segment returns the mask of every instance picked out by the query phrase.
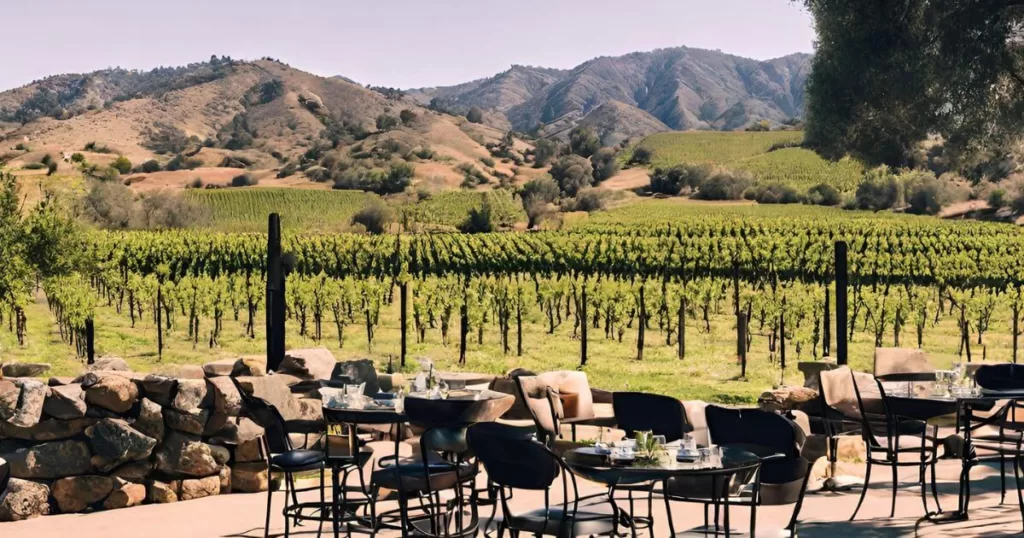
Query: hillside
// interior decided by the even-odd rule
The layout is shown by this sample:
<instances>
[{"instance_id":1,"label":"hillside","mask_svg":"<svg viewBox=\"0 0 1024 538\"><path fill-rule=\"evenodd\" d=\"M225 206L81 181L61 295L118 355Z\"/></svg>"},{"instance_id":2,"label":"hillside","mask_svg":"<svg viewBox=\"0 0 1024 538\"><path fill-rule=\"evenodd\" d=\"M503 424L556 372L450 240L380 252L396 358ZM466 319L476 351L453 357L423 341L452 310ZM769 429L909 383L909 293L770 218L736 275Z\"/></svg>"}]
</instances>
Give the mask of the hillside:
<instances>
[{"instance_id":1,"label":"hillside","mask_svg":"<svg viewBox=\"0 0 1024 538\"><path fill-rule=\"evenodd\" d=\"M450 87L417 89L409 92L424 104L435 98L434 105L461 110L478 107L503 118L516 130L528 131L554 122L570 127L606 103L617 101L646 112L671 129L681 130L700 129L736 130L762 119L777 123L802 116L804 88L811 57L807 54L795 54L767 61L759 61L708 50L680 47L591 60L565 72L516 66L491 78Z\"/></svg>"},{"instance_id":2,"label":"hillside","mask_svg":"<svg viewBox=\"0 0 1024 538\"><path fill-rule=\"evenodd\" d=\"M178 68L161 68L146 73L114 69L79 75L59 75L0 94L0 160L15 168L34 164L47 154L57 157L81 151L89 163L105 166L120 154L136 165L153 158L170 171L131 178L140 189L157 180L160 186L183 185L197 177L222 184L223 176L238 175L218 167L248 168L265 180L274 181L279 170L286 169L286 176L306 176L321 182L339 181L347 172L346 181L357 182L374 170L385 171L398 160L414 164L416 181L438 189L460 185L465 174L458 168L491 156L486 144L499 142L505 131L467 123L464 118L425 109L410 97L378 93L338 77L322 78L272 60L245 62L215 58L209 61ZM517 175L512 161L497 163L484 173L494 183ZM191 161L186 170L166 166L178 157ZM530 147L517 140L519 153Z\"/></svg>"}]
</instances>

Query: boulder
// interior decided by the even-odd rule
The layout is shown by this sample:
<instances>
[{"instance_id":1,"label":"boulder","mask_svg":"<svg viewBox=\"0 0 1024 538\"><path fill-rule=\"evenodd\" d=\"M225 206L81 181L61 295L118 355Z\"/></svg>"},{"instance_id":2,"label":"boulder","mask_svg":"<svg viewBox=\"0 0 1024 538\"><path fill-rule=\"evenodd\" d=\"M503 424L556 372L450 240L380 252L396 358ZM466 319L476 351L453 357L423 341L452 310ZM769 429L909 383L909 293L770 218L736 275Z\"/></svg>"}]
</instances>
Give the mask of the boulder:
<instances>
[{"instance_id":1,"label":"boulder","mask_svg":"<svg viewBox=\"0 0 1024 538\"><path fill-rule=\"evenodd\" d=\"M51 417L61 419L72 419L84 417L86 415L87 407L84 390L80 384L70 384L61 386L51 386L49 394L44 401L43 412Z\"/></svg>"},{"instance_id":2,"label":"boulder","mask_svg":"<svg viewBox=\"0 0 1024 538\"><path fill-rule=\"evenodd\" d=\"M21 388L12 381L4 379L0 379L0 421L4 421L15 415L20 397Z\"/></svg>"},{"instance_id":3,"label":"boulder","mask_svg":"<svg viewBox=\"0 0 1024 538\"><path fill-rule=\"evenodd\" d=\"M43 407L49 388L41 382L33 379L14 379L13 382L21 388L18 405L13 415L7 420L11 424L22 427L32 427L38 423L42 415Z\"/></svg>"},{"instance_id":4,"label":"boulder","mask_svg":"<svg viewBox=\"0 0 1024 538\"><path fill-rule=\"evenodd\" d=\"M116 509L134 506L141 504L147 498L147 491L145 485L122 481L118 481L118 484L108 496L103 505L103 509Z\"/></svg>"},{"instance_id":5,"label":"boulder","mask_svg":"<svg viewBox=\"0 0 1024 538\"><path fill-rule=\"evenodd\" d=\"M169 408L163 411L164 416L167 427L179 431L196 435L202 435L205 429L210 414L209 410L194 409L189 412L184 412Z\"/></svg>"},{"instance_id":6,"label":"boulder","mask_svg":"<svg viewBox=\"0 0 1024 538\"><path fill-rule=\"evenodd\" d=\"M157 373L164 376L181 379L205 379L205 373L202 367L198 365L182 365L172 364L160 369Z\"/></svg>"},{"instance_id":7,"label":"boulder","mask_svg":"<svg viewBox=\"0 0 1024 538\"><path fill-rule=\"evenodd\" d=\"M175 481L174 485L158 481L152 481L147 484L146 500L153 503L172 503L178 501L177 491L181 484Z\"/></svg>"},{"instance_id":8,"label":"boulder","mask_svg":"<svg viewBox=\"0 0 1024 538\"><path fill-rule=\"evenodd\" d=\"M241 377L237 379L242 388L248 393L262 399L275 406L285 420L294 420L299 419L301 415L298 403L291 393L289 388L280 375L269 375L259 377L255 376Z\"/></svg>"},{"instance_id":9,"label":"boulder","mask_svg":"<svg viewBox=\"0 0 1024 538\"><path fill-rule=\"evenodd\" d=\"M124 420L106 419L86 429L85 434L89 439L92 450L94 454L91 460L94 466L103 472L107 472L124 463L147 459L156 445L157 440L141 433L130 426Z\"/></svg>"},{"instance_id":10,"label":"boulder","mask_svg":"<svg viewBox=\"0 0 1024 538\"><path fill-rule=\"evenodd\" d=\"M85 429L95 423L96 419L86 418L68 420L48 419L40 422L34 426L27 428L22 428L10 423L4 424L0 423L0 430L5 435L12 438L42 442L59 440L71 438L83 433Z\"/></svg>"},{"instance_id":11,"label":"boulder","mask_svg":"<svg viewBox=\"0 0 1024 538\"><path fill-rule=\"evenodd\" d=\"M202 498L219 494L221 484L219 475L215 475L199 479L190 479L182 480L180 490L179 499L183 501Z\"/></svg>"},{"instance_id":12,"label":"boulder","mask_svg":"<svg viewBox=\"0 0 1024 538\"><path fill-rule=\"evenodd\" d=\"M217 445L208 445L210 448L211 454L215 462L221 465L225 465L231 458L231 454L230 450L225 447Z\"/></svg>"},{"instance_id":13,"label":"boulder","mask_svg":"<svg viewBox=\"0 0 1024 538\"><path fill-rule=\"evenodd\" d=\"M97 476L89 475L64 478L56 481L51 486L51 492L61 512L66 513L80 512L104 500L112 491L114 484L114 479L106 476Z\"/></svg>"},{"instance_id":14,"label":"boulder","mask_svg":"<svg viewBox=\"0 0 1024 538\"><path fill-rule=\"evenodd\" d=\"M149 374L141 382L146 397L163 407L171 407L177 390L178 381L174 378L158 375Z\"/></svg>"},{"instance_id":15,"label":"boulder","mask_svg":"<svg viewBox=\"0 0 1024 538\"><path fill-rule=\"evenodd\" d=\"M266 491L268 488L268 478L267 467L265 463L255 462L249 463L236 463L231 468L231 483L233 492L246 493L253 493Z\"/></svg>"},{"instance_id":16,"label":"boulder","mask_svg":"<svg viewBox=\"0 0 1024 538\"><path fill-rule=\"evenodd\" d=\"M100 374L94 373L85 374L82 385L85 389L88 404L117 413L127 413L133 406L140 394L135 382L125 376L107 373Z\"/></svg>"},{"instance_id":17,"label":"boulder","mask_svg":"<svg viewBox=\"0 0 1024 538\"><path fill-rule=\"evenodd\" d=\"M223 359L211 362L203 364L202 368L207 378L208 377L231 376L234 370L237 360L235 359Z\"/></svg>"},{"instance_id":18,"label":"boulder","mask_svg":"<svg viewBox=\"0 0 1024 538\"><path fill-rule=\"evenodd\" d=\"M280 372L294 375L302 379L331 379L335 369L337 362L332 353L327 348L314 348L287 351L279 368Z\"/></svg>"},{"instance_id":19,"label":"boulder","mask_svg":"<svg viewBox=\"0 0 1024 538\"><path fill-rule=\"evenodd\" d=\"M47 386L54 387L63 386L73 384L75 383L75 377L66 377L60 376L58 377L50 377L47 382Z\"/></svg>"},{"instance_id":20,"label":"boulder","mask_svg":"<svg viewBox=\"0 0 1024 538\"><path fill-rule=\"evenodd\" d=\"M132 426L140 432L159 441L164 438L165 426L162 406L147 398L140 399L139 413Z\"/></svg>"},{"instance_id":21,"label":"boulder","mask_svg":"<svg viewBox=\"0 0 1024 538\"><path fill-rule=\"evenodd\" d=\"M180 475L198 477L214 475L219 471L220 466L215 459L210 445L202 442L199 437L175 431L171 431L164 440L162 448L156 457L157 467L161 472L176 476Z\"/></svg>"},{"instance_id":22,"label":"boulder","mask_svg":"<svg viewBox=\"0 0 1024 538\"><path fill-rule=\"evenodd\" d=\"M300 412L300 419L308 421L323 421L323 403L321 398L300 398L298 400Z\"/></svg>"},{"instance_id":23,"label":"boulder","mask_svg":"<svg viewBox=\"0 0 1024 538\"><path fill-rule=\"evenodd\" d=\"M762 409L773 411L790 411L798 408L804 404L817 398L817 391L801 386L785 386L762 393L759 399L759 403Z\"/></svg>"},{"instance_id":24,"label":"boulder","mask_svg":"<svg viewBox=\"0 0 1024 538\"><path fill-rule=\"evenodd\" d=\"M213 435L225 427L229 419L229 417L225 414L214 410L209 412L209 416L203 432L203 436L208 437Z\"/></svg>"},{"instance_id":25,"label":"boulder","mask_svg":"<svg viewBox=\"0 0 1024 538\"><path fill-rule=\"evenodd\" d=\"M41 444L10 454L2 456L10 463L11 477L30 479L40 479L49 480L87 474L93 471L93 466L90 460L91 456L87 442L72 440L66 440Z\"/></svg>"},{"instance_id":26,"label":"boulder","mask_svg":"<svg viewBox=\"0 0 1024 538\"><path fill-rule=\"evenodd\" d=\"M231 375L236 377L247 376L263 376L267 373L265 356L245 356L236 361L234 370Z\"/></svg>"},{"instance_id":27,"label":"boulder","mask_svg":"<svg viewBox=\"0 0 1024 538\"><path fill-rule=\"evenodd\" d=\"M214 396L214 408L219 412L229 416L240 416L242 409L242 403L241 396L238 391L233 382L229 377L215 377L208 380L212 392Z\"/></svg>"},{"instance_id":28,"label":"boulder","mask_svg":"<svg viewBox=\"0 0 1024 538\"><path fill-rule=\"evenodd\" d=\"M178 381L177 391L172 403L172 407L181 411L190 411L202 407L210 407L206 404L208 391L205 379L183 379Z\"/></svg>"},{"instance_id":29,"label":"boulder","mask_svg":"<svg viewBox=\"0 0 1024 538\"><path fill-rule=\"evenodd\" d=\"M148 460L144 461L140 461L127 463L118 467L111 472L110 476L127 481L140 483L144 481L153 470L153 465L151 461Z\"/></svg>"},{"instance_id":30,"label":"boulder","mask_svg":"<svg viewBox=\"0 0 1024 538\"><path fill-rule=\"evenodd\" d=\"M27 378L40 377L51 369L49 364L41 363L13 362L0 365L0 377L11 378Z\"/></svg>"},{"instance_id":31,"label":"boulder","mask_svg":"<svg viewBox=\"0 0 1024 538\"><path fill-rule=\"evenodd\" d=\"M261 450L261 441L255 438L254 440L244 441L240 443L235 447L234 454L234 462L263 462L264 460Z\"/></svg>"},{"instance_id":32,"label":"boulder","mask_svg":"<svg viewBox=\"0 0 1024 538\"><path fill-rule=\"evenodd\" d=\"M263 435L264 429L248 418L233 418L226 421L224 425L217 431L211 435L211 441L227 445L236 445L240 446L247 443L258 448L258 438ZM242 460L245 461L254 461L252 460Z\"/></svg>"},{"instance_id":33,"label":"boulder","mask_svg":"<svg viewBox=\"0 0 1024 538\"><path fill-rule=\"evenodd\" d=\"M49 501L50 489L46 484L13 478L8 485L6 495L0 501L0 522L19 521L50 514L51 510Z\"/></svg>"},{"instance_id":34,"label":"boulder","mask_svg":"<svg viewBox=\"0 0 1024 538\"><path fill-rule=\"evenodd\" d=\"M223 467L218 476L220 484L219 494L230 494L232 491L232 480L231 482L232 474L231 469L227 467Z\"/></svg>"},{"instance_id":35,"label":"boulder","mask_svg":"<svg viewBox=\"0 0 1024 538\"><path fill-rule=\"evenodd\" d=\"M95 360L94 364L88 365L87 370L90 371L118 371L129 372L132 370L121 357L107 356Z\"/></svg>"}]
</instances>

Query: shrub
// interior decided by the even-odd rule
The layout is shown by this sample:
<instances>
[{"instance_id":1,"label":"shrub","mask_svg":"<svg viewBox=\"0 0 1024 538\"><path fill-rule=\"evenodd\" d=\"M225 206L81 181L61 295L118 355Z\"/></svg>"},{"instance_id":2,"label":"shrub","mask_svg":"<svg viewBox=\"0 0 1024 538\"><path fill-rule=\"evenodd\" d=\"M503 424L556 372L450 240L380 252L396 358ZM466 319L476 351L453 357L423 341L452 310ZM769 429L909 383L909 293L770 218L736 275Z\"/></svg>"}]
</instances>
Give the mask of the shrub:
<instances>
[{"instance_id":1,"label":"shrub","mask_svg":"<svg viewBox=\"0 0 1024 538\"><path fill-rule=\"evenodd\" d=\"M546 166L558 153L558 146L553 142L543 138L538 138L535 144L534 152L534 167L538 168Z\"/></svg>"},{"instance_id":2,"label":"shrub","mask_svg":"<svg viewBox=\"0 0 1024 538\"><path fill-rule=\"evenodd\" d=\"M151 159L143 163L141 168L142 172L147 173L153 173L161 171L161 166L158 161Z\"/></svg>"},{"instance_id":3,"label":"shrub","mask_svg":"<svg viewBox=\"0 0 1024 538\"><path fill-rule=\"evenodd\" d=\"M1007 205L1008 201L1007 195L1007 191L1001 188L996 187L989 191L986 199L988 204L993 208L1001 208Z\"/></svg>"},{"instance_id":4,"label":"shrub","mask_svg":"<svg viewBox=\"0 0 1024 538\"><path fill-rule=\"evenodd\" d=\"M757 185L749 189L744 193L744 197L749 200L753 200L759 203L770 204L787 204L802 203L805 199L796 188L788 184L779 182Z\"/></svg>"},{"instance_id":5,"label":"shrub","mask_svg":"<svg viewBox=\"0 0 1024 538\"><path fill-rule=\"evenodd\" d=\"M822 183L809 188L806 197L807 203L815 205L830 206L835 206L840 204L842 200L841 194L838 189L831 185L826 183Z\"/></svg>"},{"instance_id":6,"label":"shrub","mask_svg":"<svg viewBox=\"0 0 1024 538\"><path fill-rule=\"evenodd\" d=\"M660 193L674 196L682 193L684 189L692 190L697 188L712 174L713 170L709 164L684 164L666 168L656 168L650 177L650 190L655 193Z\"/></svg>"},{"instance_id":7,"label":"shrub","mask_svg":"<svg viewBox=\"0 0 1024 538\"><path fill-rule=\"evenodd\" d=\"M608 147L600 149L591 156L591 161L595 181L599 183L611 178L619 172L620 166L617 157L617 152L614 148Z\"/></svg>"},{"instance_id":8,"label":"shrub","mask_svg":"<svg viewBox=\"0 0 1024 538\"><path fill-rule=\"evenodd\" d=\"M244 187L257 185L258 181L250 174L241 174L231 179L230 186L233 187Z\"/></svg>"},{"instance_id":9,"label":"shrub","mask_svg":"<svg viewBox=\"0 0 1024 538\"><path fill-rule=\"evenodd\" d=\"M434 158L436 154L436 152L428 147L423 147L415 150L413 154L420 159L425 160L430 160Z\"/></svg>"},{"instance_id":10,"label":"shrub","mask_svg":"<svg viewBox=\"0 0 1024 538\"><path fill-rule=\"evenodd\" d=\"M393 210L381 201L376 200L357 212L352 219L352 223L362 225L369 233L377 235L386 233L395 219L395 215Z\"/></svg>"},{"instance_id":11,"label":"shrub","mask_svg":"<svg viewBox=\"0 0 1024 538\"><path fill-rule=\"evenodd\" d=\"M649 149L643 146L638 146L634 149L630 160L630 164L643 165L647 165L651 164L653 156L653 152Z\"/></svg>"},{"instance_id":12,"label":"shrub","mask_svg":"<svg viewBox=\"0 0 1024 538\"><path fill-rule=\"evenodd\" d=\"M558 184L561 191L567 196L574 197L582 189L594 184L593 169L589 160L578 155L569 155L559 159L552 167L550 173L552 177Z\"/></svg>"},{"instance_id":13,"label":"shrub","mask_svg":"<svg viewBox=\"0 0 1024 538\"><path fill-rule=\"evenodd\" d=\"M115 169L121 174L124 175L129 174L132 170L133 166L130 160L123 156L119 156L110 166Z\"/></svg>"},{"instance_id":14,"label":"shrub","mask_svg":"<svg viewBox=\"0 0 1024 538\"><path fill-rule=\"evenodd\" d=\"M479 124L483 123L483 112L480 108L476 107L472 107L468 112L466 116L467 120L472 123Z\"/></svg>"},{"instance_id":15,"label":"shrub","mask_svg":"<svg viewBox=\"0 0 1024 538\"><path fill-rule=\"evenodd\" d=\"M766 132L771 130L770 123L768 120L762 119L750 125L744 130L754 132Z\"/></svg>"},{"instance_id":16,"label":"shrub","mask_svg":"<svg viewBox=\"0 0 1024 538\"><path fill-rule=\"evenodd\" d=\"M47 176L51 176L58 171L58 163L55 161L51 161L47 166Z\"/></svg>"},{"instance_id":17,"label":"shrub","mask_svg":"<svg viewBox=\"0 0 1024 538\"><path fill-rule=\"evenodd\" d=\"M412 125L416 120L417 116L412 110L408 109L403 109L399 114L399 118L404 126L408 126Z\"/></svg>"},{"instance_id":18,"label":"shrub","mask_svg":"<svg viewBox=\"0 0 1024 538\"><path fill-rule=\"evenodd\" d=\"M881 166L867 172L856 190L854 202L855 207L859 209L877 211L901 206L903 202L902 190L898 179L887 166Z\"/></svg>"},{"instance_id":19,"label":"shrub","mask_svg":"<svg viewBox=\"0 0 1024 538\"><path fill-rule=\"evenodd\" d=\"M490 179L480 170L474 166L468 163L462 163L455 168L463 174L462 188L471 188L480 185L489 183Z\"/></svg>"},{"instance_id":20,"label":"shrub","mask_svg":"<svg viewBox=\"0 0 1024 538\"><path fill-rule=\"evenodd\" d=\"M380 187L374 190L379 194L389 194L402 192L411 185L415 172L415 167L407 163L393 163Z\"/></svg>"},{"instance_id":21,"label":"shrub","mask_svg":"<svg viewBox=\"0 0 1024 538\"><path fill-rule=\"evenodd\" d=\"M575 198L572 205L575 211L584 211L588 213L603 210L606 208L610 192L591 188L585 188L580 191Z\"/></svg>"},{"instance_id":22,"label":"shrub","mask_svg":"<svg viewBox=\"0 0 1024 538\"><path fill-rule=\"evenodd\" d=\"M197 177L190 181L186 188L198 189L203 187L204 183L201 177Z\"/></svg>"},{"instance_id":23,"label":"shrub","mask_svg":"<svg viewBox=\"0 0 1024 538\"><path fill-rule=\"evenodd\" d=\"M470 210L466 220L459 228L463 233L489 233L495 231L496 227L494 222L492 205L489 198L485 198L480 208L474 208Z\"/></svg>"},{"instance_id":24,"label":"shrub","mask_svg":"<svg viewBox=\"0 0 1024 538\"><path fill-rule=\"evenodd\" d=\"M496 161L492 158L488 157L482 157L478 160L486 166L492 168L496 165Z\"/></svg>"},{"instance_id":25,"label":"shrub","mask_svg":"<svg viewBox=\"0 0 1024 538\"><path fill-rule=\"evenodd\" d=\"M28 163L24 164L22 168L26 170L39 170L46 169L47 165L40 162L34 162L32 163Z\"/></svg>"},{"instance_id":26,"label":"shrub","mask_svg":"<svg viewBox=\"0 0 1024 538\"><path fill-rule=\"evenodd\" d=\"M99 179L106 182L118 182L120 179L120 174L118 170L111 167L109 167L104 169L100 172Z\"/></svg>"},{"instance_id":27,"label":"shrub","mask_svg":"<svg viewBox=\"0 0 1024 538\"><path fill-rule=\"evenodd\" d=\"M593 155L600 149L601 145L600 139L595 135L591 129L584 127L576 127L571 131L569 145L571 153L578 155L585 158L589 158Z\"/></svg>"},{"instance_id":28,"label":"shrub","mask_svg":"<svg viewBox=\"0 0 1024 538\"><path fill-rule=\"evenodd\" d=\"M550 177L545 175L532 180L526 183L523 187L520 195L523 200L532 199L541 201L545 203L554 203L559 197L560 193L560 189L557 183Z\"/></svg>"},{"instance_id":29,"label":"shrub","mask_svg":"<svg viewBox=\"0 0 1024 538\"><path fill-rule=\"evenodd\" d=\"M905 173L900 177L904 190L906 202L910 213L934 215L939 213L945 207L956 201L960 197L956 183L951 174L938 179L929 171L915 171Z\"/></svg>"},{"instance_id":30,"label":"shrub","mask_svg":"<svg viewBox=\"0 0 1024 538\"><path fill-rule=\"evenodd\" d=\"M30 147L27 144L23 143L17 143L19 144L15 145L14 149L20 151L30 151Z\"/></svg>"},{"instance_id":31,"label":"shrub","mask_svg":"<svg viewBox=\"0 0 1024 538\"><path fill-rule=\"evenodd\" d=\"M376 126L379 131L387 131L393 129L398 126L399 122L399 118L385 114L380 114L376 119Z\"/></svg>"},{"instance_id":32,"label":"shrub","mask_svg":"<svg viewBox=\"0 0 1024 538\"><path fill-rule=\"evenodd\" d=\"M41 158L40 163L45 166L49 166L50 164L54 162L54 160L51 154L46 154Z\"/></svg>"},{"instance_id":33,"label":"shrub","mask_svg":"<svg viewBox=\"0 0 1024 538\"><path fill-rule=\"evenodd\" d=\"M700 183L696 198L707 200L736 200L741 198L746 190L753 184L753 180L749 174L739 172L723 170L716 173Z\"/></svg>"},{"instance_id":34,"label":"shrub","mask_svg":"<svg viewBox=\"0 0 1024 538\"><path fill-rule=\"evenodd\" d=\"M276 178L284 178L289 177L293 175L298 171L298 167L297 163L292 162L285 165L278 173Z\"/></svg>"},{"instance_id":35,"label":"shrub","mask_svg":"<svg viewBox=\"0 0 1024 538\"><path fill-rule=\"evenodd\" d=\"M159 154L170 154L181 153L185 151L189 144L189 139L182 130L172 125L165 124L157 122L155 126L146 133L147 139L144 146Z\"/></svg>"},{"instance_id":36,"label":"shrub","mask_svg":"<svg viewBox=\"0 0 1024 538\"><path fill-rule=\"evenodd\" d=\"M72 163L83 163L85 162L85 158L83 154L78 152L72 154L71 159Z\"/></svg>"}]
</instances>

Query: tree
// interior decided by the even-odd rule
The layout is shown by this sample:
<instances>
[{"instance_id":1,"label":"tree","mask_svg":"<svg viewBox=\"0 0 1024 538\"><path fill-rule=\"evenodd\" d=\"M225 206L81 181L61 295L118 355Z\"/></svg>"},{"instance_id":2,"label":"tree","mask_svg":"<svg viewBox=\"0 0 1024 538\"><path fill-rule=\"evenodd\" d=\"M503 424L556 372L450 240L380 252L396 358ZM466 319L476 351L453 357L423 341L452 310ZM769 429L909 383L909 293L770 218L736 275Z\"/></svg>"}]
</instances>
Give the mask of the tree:
<instances>
[{"instance_id":1,"label":"tree","mask_svg":"<svg viewBox=\"0 0 1024 538\"><path fill-rule=\"evenodd\" d=\"M352 219L352 223L361 225L371 234L378 235L386 233L395 219L394 211L383 202L379 200L375 200L355 214Z\"/></svg>"},{"instance_id":2,"label":"tree","mask_svg":"<svg viewBox=\"0 0 1024 538\"><path fill-rule=\"evenodd\" d=\"M858 209L877 211L901 206L903 202L903 193L899 180L887 166L881 166L867 172L856 190L855 199L855 204Z\"/></svg>"},{"instance_id":3,"label":"tree","mask_svg":"<svg viewBox=\"0 0 1024 538\"><path fill-rule=\"evenodd\" d=\"M660 193L675 196L681 194L684 189L696 189L710 176L713 170L708 164L684 164L668 168L656 168L650 177L650 190L655 193Z\"/></svg>"},{"instance_id":4,"label":"tree","mask_svg":"<svg viewBox=\"0 0 1024 538\"><path fill-rule=\"evenodd\" d=\"M611 178L619 172L620 168L617 158L617 152L614 148L608 147L600 149L592 155L590 159L593 169L594 178L597 183L601 182Z\"/></svg>"},{"instance_id":5,"label":"tree","mask_svg":"<svg viewBox=\"0 0 1024 538\"><path fill-rule=\"evenodd\" d=\"M594 182L592 165L588 159L578 155L569 155L561 158L552 166L550 174L558 184L560 189L565 196L574 197L583 188L591 186Z\"/></svg>"},{"instance_id":6,"label":"tree","mask_svg":"<svg viewBox=\"0 0 1024 538\"><path fill-rule=\"evenodd\" d=\"M1019 45L1019 29L1024 22L1024 11L1017 0L896 0L885 2L865 2L858 0L803 0L815 20L818 41L807 85L806 142L826 156L835 158L851 152L871 163L906 166L917 144L931 134L942 135L948 153L957 161L984 149L1005 146L1024 132L1024 52Z\"/></svg>"},{"instance_id":7,"label":"tree","mask_svg":"<svg viewBox=\"0 0 1024 538\"><path fill-rule=\"evenodd\" d=\"M826 183L822 183L809 188L807 194L807 202L814 205L835 206L840 204L842 200L841 193L832 185Z\"/></svg>"},{"instance_id":8,"label":"tree","mask_svg":"<svg viewBox=\"0 0 1024 538\"><path fill-rule=\"evenodd\" d=\"M576 127L570 133L570 140L569 144L571 153L587 158L595 154L601 147L601 143L599 139L590 128L582 127Z\"/></svg>"},{"instance_id":9,"label":"tree","mask_svg":"<svg viewBox=\"0 0 1024 538\"><path fill-rule=\"evenodd\" d=\"M121 174L126 175L131 173L133 165L130 160L123 156L119 156L110 166L115 169Z\"/></svg>"},{"instance_id":10,"label":"tree","mask_svg":"<svg viewBox=\"0 0 1024 538\"><path fill-rule=\"evenodd\" d=\"M545 175L527 182L520 193L520 198L528 218L528 228L533 228L545 217L551 213L550 204L558 200L561 193L559 187L551 177Z\"/></svg>"},{"instance_id":11,"label":"tree","mask_svg":"<svg viewBox=\"0 0 1024 538\"><path fill-rule=\"evenodd\" d=\"M74 163L84 163L86 159L85 158L83 154L79 152L74 152L71 157L71 161Z\"/></svg>"},{"instance_id":12,"label":"tree","mask_svg":"<svg viewBox=\"0 0 1024 538\"><path fill-rule=\"evenodd\" d=\"M161 166L159 162L155 160L151 159L143 163L141 168L142 172L147 173L153 173L161 171Z\"/></svg>"},{"instance_id":13,"label":"tree","mask_svg":"<svg viewBox=\"0 0 1024 538\"><path fill-rule=\"evenodd\" d=\"M630 164L645 165L651 164L653 156L653 152L649 149L643 146L638 146L634 148L630 162Z\"/></svg>"},{"instance_id":14,"label":"tree","mask_svg":"<svg viewBox=\"0 0 1024 538\"><path fill-rule=\"evenodd\" d=\"M479 124L483 123L483 112L480 108L476 107L472 107L468 112L466 116L467 120L472 123Z\"/></svg>"},{"instance_id":15,"label":"tree","mask_svg":"<svg viewBox=\"0 0 1024 538\"><path fill-rule=\"evenodd\" d=\"M546 166L550 161L553 158L557 156L558 150L557 145L551 141L543 138L538 138L535 144L534 153L534 168L540 168Z\"/></svg>"}]
</instances>

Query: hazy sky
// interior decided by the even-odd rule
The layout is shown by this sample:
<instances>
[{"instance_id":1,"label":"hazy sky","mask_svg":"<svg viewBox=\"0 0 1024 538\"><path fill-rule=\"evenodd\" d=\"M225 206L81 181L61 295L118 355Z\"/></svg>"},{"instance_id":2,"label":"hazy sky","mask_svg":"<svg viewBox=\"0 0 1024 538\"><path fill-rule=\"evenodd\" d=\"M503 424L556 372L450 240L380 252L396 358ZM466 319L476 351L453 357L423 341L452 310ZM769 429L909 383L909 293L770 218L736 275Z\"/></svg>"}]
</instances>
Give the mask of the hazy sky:
<instances>
[{"instance_id":1,"label":"hazy sky","mask_svg":"<svg viewBox=\"0 0 1024 538\"><path fill-rule=\"evenodd\" d=\"M519 0L514 2L490 0L171 0L34 0L11 2L4 9L4 18L17 24L4 24L3 39L10 45L0 64L0 89L12 88L51 74L89 71L116 66L142 69L200 61L214 54L249 60L267 55L320 75L342 74L359 82L403 88L451 84L492 75L516 64L569 68L594 57L683 45L719 50L762 60L797 52L811 52L814 35L808 14L790 0Z\"/></svg>"}]
</instances>

